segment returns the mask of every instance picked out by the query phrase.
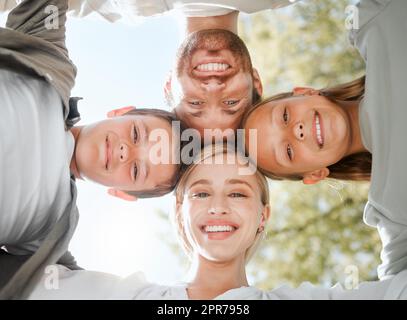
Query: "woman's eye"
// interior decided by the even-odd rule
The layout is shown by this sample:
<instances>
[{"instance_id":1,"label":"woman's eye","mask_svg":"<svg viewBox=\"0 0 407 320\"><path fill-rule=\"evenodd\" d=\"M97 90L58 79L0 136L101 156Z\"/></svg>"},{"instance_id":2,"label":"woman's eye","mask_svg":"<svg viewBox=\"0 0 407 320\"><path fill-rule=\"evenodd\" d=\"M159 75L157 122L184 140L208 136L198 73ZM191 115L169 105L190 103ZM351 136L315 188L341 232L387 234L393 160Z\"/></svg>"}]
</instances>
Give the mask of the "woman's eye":
<instances>
[{"instance_id":1,"label":"woman's eye","mask_svg":"<svg viewBox=\"0 0 407 320\"><path fill-rule=\"evenodd\" d=\"M287 154L290 160L292 160L292 152L293 154L292 149L289 144L288 146L287 144Z\"/></svg>"},{"instance_id":2,"label":"woman's eye","mask_svg":"<svg viewBox=\"0 0 407 320\"><path fill-rule=\"evenodd\" d=\"M195 193L191 196L194 198L205 198L209 196L209 193L205 192L198 192L200 193Z\"/></svg>"},{"instance_id":3,"label":"woman's eye","mask_svg":"<svg viewBox=\"0 0 407 320\"><path fill-rule=\"evenodd\" d=\"M246 195L238 192L234 192L230 194L230 197L234 198L241 197L245 197L243 198L247 197Z\"/></svg>"},{"instance_id":4,"label":"woman's eye","mask_svg":"<svg viewBox=\"0 0 407 320\"><path fill-rule=\"evenodd\" d=\"M223 102L228 106L234 106L238 104L239 102L239 100L227 100Z\"/></svg>"},{"instance_id":5,"label":"woman's eye","mask_svg":"<svg viewBox=\"0 0 407 320\"><path fill-rule=\"evenodd\" d=\"M287 125L288 121L288 117L287 108L284 109L283 117L284 123L286 123Z\"/></svg>"},{"instance_id":6,"label":"woman's eye","mask_svg":"<svg viewBox=\"0 0 407 320\"><path fill-rule=\"evenodd\" d=\"M136 143L138 139L138 135L136 127L136 125L134 125L133 128L133 142Z\"/></svg>"}]
</instances>

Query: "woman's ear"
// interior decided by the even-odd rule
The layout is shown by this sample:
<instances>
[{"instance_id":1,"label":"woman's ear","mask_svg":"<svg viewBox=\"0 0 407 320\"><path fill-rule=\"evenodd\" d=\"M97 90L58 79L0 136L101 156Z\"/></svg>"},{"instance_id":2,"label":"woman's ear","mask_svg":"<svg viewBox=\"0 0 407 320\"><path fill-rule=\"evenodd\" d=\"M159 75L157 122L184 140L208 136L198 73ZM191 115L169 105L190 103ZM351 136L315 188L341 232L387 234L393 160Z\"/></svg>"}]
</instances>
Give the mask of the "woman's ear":
<instances>
[{"instance_id":1,"label":"woman's ear","mask_svg":"<svg viewBox=\"0 0 407 320\"><path fill-rule=\"evenodd\" d=\"M253 83L254 87L259 95L262 96L263 92L263 88L261 79L259 74L257 70L258 69L253 68Z\"/></svg>"},{"instance_id":2,"label":"woman's ear","mask_svg":"<svg viewBox=\"0 0 407 320\"><path fill-rule=\"evenodd\" d=\"M124 191L112 188L109 188L107 193L115 197L128 201L136 201L137 199L138 198L134 196L129 194Z\"/></svg>"},{"instance_id":3,"label":"woman's ear","mask_svg":"<svg viewBox=\"0 0 407 320\"><path fill-rule=\"evenodd\" d=\"M107 117L109 118L113 118L119 116L121 116L132 110L136 108L137 107L131 106L127 106L125 107L124 107L112 110L107 113Z\"/></svg>"},{"instance_id":4,"label":"woman's ear","mask_svg":"<svg viewBox=\"0 0 407 320\"><path fill-rule=\"evenodd\" d=\"M330 173L328 168L321 168L323 169L316 170L306 174L303 177L303 183L306 184L313 184L317 183L322 180L323 180L330 175L328 174Z\"/></svg>"},{"instance_id":5,"label":"woman's ear","mask_svg":"<svg viewBox=\"0 0 407 320\"><path fill-rule=\"evenodd\" d=\"M293 92L293 96L305 95L308 96L313 95L317 95L319 94L319 90L314 89L309 87L294 87L292 91Z\"/></svg>"}]
</instances>

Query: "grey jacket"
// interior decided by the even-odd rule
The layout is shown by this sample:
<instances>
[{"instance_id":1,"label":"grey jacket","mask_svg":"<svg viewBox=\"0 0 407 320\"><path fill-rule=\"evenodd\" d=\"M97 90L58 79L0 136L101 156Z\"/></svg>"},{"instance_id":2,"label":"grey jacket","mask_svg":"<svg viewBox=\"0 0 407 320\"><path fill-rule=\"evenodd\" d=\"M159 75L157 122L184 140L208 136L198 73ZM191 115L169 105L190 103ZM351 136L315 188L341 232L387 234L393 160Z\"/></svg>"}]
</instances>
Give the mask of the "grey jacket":
<instances>
[{"instance_id":1,"label":"grey jacket","mask_svg":"<svg viewBox=\"0 0 407 320\"><path fill-rule=\"evenodd\" d=\"M76 104L69 100L76 74L76 68L69 58L67 49L65 45L65 32L66 12L68 7L67 0L24 0L21 4L9 13L6 28L0 28L0 69L6 69L43 79L55 87L61 98L61 103L64 109L64 116L67 129L79 120L78 114L71 107ZM13 256L0 249L0 299L24 299L29 295L36 283L43 274L47 265L58 262L74 269L78 268L75 261L68 251L68 245L78 222L78 211L76 205L76 189L74 179L71 179L71 190L72 200L66 208L63 214L35 254L23 257Z\"/></svg>"}]
</instances>

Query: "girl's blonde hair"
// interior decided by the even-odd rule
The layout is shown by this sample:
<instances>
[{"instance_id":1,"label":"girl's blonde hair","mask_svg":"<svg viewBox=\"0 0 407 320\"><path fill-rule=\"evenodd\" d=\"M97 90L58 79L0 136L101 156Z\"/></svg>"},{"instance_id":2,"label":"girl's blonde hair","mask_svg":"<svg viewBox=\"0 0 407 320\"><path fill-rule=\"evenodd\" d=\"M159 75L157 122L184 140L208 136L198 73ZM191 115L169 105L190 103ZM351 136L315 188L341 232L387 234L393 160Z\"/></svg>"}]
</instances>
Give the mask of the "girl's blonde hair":
<instances>
[{"instance_id":1,"label":"girl's blonde hair","mask_svg":"<svg viewBox=\"0 0 407 320\"><path fill-rule=\"evenodd\" d=\"M213 158L217 156L232 153L236 154L236 156L243 155L243 152L237 151L233 145L226 143L219 143L208 145L202 149L191 165L187 167L180 179L175 188L175 192L177 207L181 208L180 204L183 203L185 193L186 183L191 174L196 167L201 164L207 159ZM181 243L183 248L189 259L192 259L193 248L186 235L182 215L181 209L173 211L172 217L172 221L176 228L178 237ZM269 195L269 189L267 181L264 175L257 170L256 170L255 175L260 191L260 200L263 206L269 205L270 200ZM257 250L264 236L265 232L264 231L257 234L253 243L246 251L245 260L246 264Z\"/></svg>"},{"instance_id":2,"label":"girl's blonde hair","mask_svg":"<svg viewBox=\"0 0 407 320\"><path fill-rule=\"evenodd\" d=\"M329 178L358 181L369 181L371 176L372 156L370 152L360 152L343 158L335 164L328 166L329 172ZM326 88L319 90L319 94L325 97L336 104L339 101L359 101L363 98L365 89L365 76L362 77L350 82L331 87ZM288 98L293 97L293 92L287 92L278 94L263 100L246 111L242 118L241 127L244 128L248 118L256 109L271 101L275 101ZM269 171L259 168L259 170L269 178L277 180L301 180L304 178L299 174L295 175L277 175Z\"/></svg>"}]
</instances>

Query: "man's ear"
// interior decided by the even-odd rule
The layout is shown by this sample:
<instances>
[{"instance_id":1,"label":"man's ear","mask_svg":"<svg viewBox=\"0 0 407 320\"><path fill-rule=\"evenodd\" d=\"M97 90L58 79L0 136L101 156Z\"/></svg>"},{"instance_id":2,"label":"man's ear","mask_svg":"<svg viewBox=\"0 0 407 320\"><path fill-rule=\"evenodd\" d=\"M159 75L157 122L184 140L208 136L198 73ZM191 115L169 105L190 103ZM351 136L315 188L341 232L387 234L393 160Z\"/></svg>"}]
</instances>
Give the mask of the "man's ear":
<instances>
[{"instance_id":1,"label":"man's ear","mask_svg":"<svg viewBox=\"0 0 407 320\"><path fill-rule=\"evenodd\" d=\"M315 88L305 87L294 87L292 91L294 96L303 95L309 96L312 95L317 95L319 94L319 90L313 89Z\"/></svg>"},{"instance_id":2,"label":"man's ear","mask_svg":"<svg viewBox=\"0 0 407 320\"><path fill-rule=\"evenodd\" d=\"M138 198L129 194L124 191L112 188L109 188L107 193L115 197L128 201L136 201L137 199Z\"/></svg>"},{"instance_id":3,"label":"man's ear","mask_svg":"<svg viewBox=\"0 0 407 320\"><path fill-rule=\"evenodd\" d=\"M254 87L257 91L257 92L261 97L263 93L263 88L261 79L259 74L257 70L258 69L253 68L253 83Z\"/></svg>"},{"instance_id":4,"label":"man's ear","mask_svg":"<svg viewBox=\"0 0 407 320\"><path fill-rule=\"evenodd\" d=\"M164 85L164 92L166 99L171 95L171 91L172 75L172 71L170 71L167 76Z\"/></svg>"},{"instance_id":5,"label":"man's ear","mask_svg":"<svg viewBox=\"0 0 407 320\"><path fill-rule=\"evenodd\" d=\"M303 183L306 184L314 184L319 182L320 181L325 179L329 174L330 173L328 168L321 168L323 169L316 170L311 172L304 175L303 179Z\"/></svg>"},{"instance_id":6,"label":"man's ear","mask_svg":"<svg viewBox=\"0 0 407 320\"><path fill-rule=\"evenodd\" d=\"M132 110L133 110L137 107L131 106L127 106L125 107L124 107L112 110L107 113L107 117L109 118L113 118L119 116L121 116Z\"/></svg>"}]
</instances>

